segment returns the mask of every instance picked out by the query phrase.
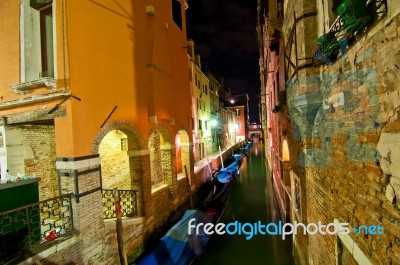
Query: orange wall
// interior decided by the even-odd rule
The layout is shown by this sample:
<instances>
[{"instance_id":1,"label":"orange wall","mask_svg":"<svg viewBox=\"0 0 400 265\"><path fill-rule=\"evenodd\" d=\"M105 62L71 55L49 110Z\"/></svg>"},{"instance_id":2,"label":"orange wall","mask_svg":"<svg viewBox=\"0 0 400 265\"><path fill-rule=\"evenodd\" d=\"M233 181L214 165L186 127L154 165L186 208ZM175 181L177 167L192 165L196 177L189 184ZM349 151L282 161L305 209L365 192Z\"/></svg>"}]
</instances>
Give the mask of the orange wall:
<instances>
[{"instance_id":1,"label":"orange wall","mask_svg":"<svg viewBox=\"0 0 400 265\"><path fill-rule=\"evenodd\" d=\"M0 22L0 87L0 104L16 94L8 87L19 82L20 64L19 59L20 55L19 44L19 29L19 18L19 1L13 0L2 0L0 3L0 14L2 18Z\"/></svg>"},{"instance_id":2,"label":"orange wall","mask_svg":"<svg viewBox=\"0 0 400 265\"><path fill-rule=\"evenodd\" d=\"M186 52L186 32L178 30L172 20L170 2L162 0L152 1L156 12L155 16L146 15L144 1L121 1L117 4L111 0L101 2L101 6L90 1L82 1L76 0L68 2L68 46L70 81L71 92L82 99L81 103L72 99L72 130L74 151L60 146L58 150L60 156L80 156L90 154L93 140L101 125L115 106L119 106L108 121L127 120L133 123L139 128L143 135L147 136L150 129L148 121L149 116L157 116L158 120L175 121L176 127L188 129L188 118L190 114L190 96Z\"/></svg>"},{"instance_id":3,"label":"orange wall","mask_svg":"<svg viewBox=\"0 0 400 265\"><path fill-rule=\"evenodd\" d=\"M20 82L20 1L12 0L0 0L0 16L8 18L2 20L0 24L0 94L0 104L8 101L19 100L25 97L52 92L70 92L83 100L68 99L63 105L67 108L67 117L55 118L57 149L57 157L73 157L90 155L92 147L92 143L102 124L115 106L119 106L108 121L126 120L136 125L146 140L152 126L148 121L149 116L157 116L158 121L173 124L169 127L172 131L171 139L175 139L176 132L181 129L191 132L191 103L187 59L185 17L183 17L183 31L179 29L172 20L171 1L160 0L150 1L155 9L155 16L150 16L145 13L145 4L143 0L125 1L104 0L100 1L84 1L78 0L56 1L56 47L58 91L50 91L46 88L32 89L24 96L15 93L9 86ZM62 99L47 102L35 103L19 108L0 109L0 116L15 113L39 109L50 109ZM65 89L63 79L66 74L67 80L67 89ZM64 15L61 6L65 2ZM65 28L63 37L63 16Z\"/></svg>"}]
</instances>

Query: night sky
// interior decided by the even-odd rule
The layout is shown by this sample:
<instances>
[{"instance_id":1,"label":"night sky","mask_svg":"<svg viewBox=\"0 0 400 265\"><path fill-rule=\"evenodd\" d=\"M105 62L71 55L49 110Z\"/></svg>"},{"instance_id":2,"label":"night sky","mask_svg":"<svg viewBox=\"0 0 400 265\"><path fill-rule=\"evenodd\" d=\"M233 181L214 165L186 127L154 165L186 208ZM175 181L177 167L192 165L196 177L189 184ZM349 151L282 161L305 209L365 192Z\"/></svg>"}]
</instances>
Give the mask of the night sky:
<instances>
[{"instance_id":1,"label":"night sky","mask_svg":"<svg viewBox=\"0 0 400 265\"><path fill-rule=\"evenodd\" d=\"M256 39L256 24L257 18L256 14L257 0L189 0L189 8L186 13L187 21L188 38L194 40L195 44L195 51L201 55L202 67L206 66L219 80L223 79L225 86L230 87L233 94L242 94L247 93L250 99L249 103L250 111L250 122L255 122L259 123L258 108L258 98L260 86L258 59L258 51Z\"/></svg>"}]
</instances>

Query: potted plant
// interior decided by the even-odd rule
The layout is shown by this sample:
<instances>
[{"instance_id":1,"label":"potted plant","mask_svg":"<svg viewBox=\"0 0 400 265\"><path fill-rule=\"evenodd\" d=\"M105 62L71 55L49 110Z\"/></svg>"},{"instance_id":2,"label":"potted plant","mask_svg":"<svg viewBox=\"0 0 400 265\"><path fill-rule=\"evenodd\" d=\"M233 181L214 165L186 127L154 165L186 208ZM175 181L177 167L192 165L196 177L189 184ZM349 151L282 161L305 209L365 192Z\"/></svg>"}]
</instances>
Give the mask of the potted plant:
<instances>
[{"instance_id":1,"label":"potted plant","mask_svg":"<svg viewBox=\"0 0 400 265\"><path fill-rule=\"evenodd\" d=\"M367 11L366 0L346 0L341 3L337 9L338 14L344 24L345 28L345 32L349 32L353 33L360 30L364 28L368 25L372 18Z\"/></svg>"},{"instance_id":2,"label":"potted plant","mask_svg":"<svg viewBox=\"0 0 400 265\"><path fill-rule=\"evenodd\" d=\"M333 32L329 32L327 33L322 35L318 38L317 42L320 50L326 58L332 60L336 57L339 52L339 44L334 33Z\"/></svg>"}]
</instances>

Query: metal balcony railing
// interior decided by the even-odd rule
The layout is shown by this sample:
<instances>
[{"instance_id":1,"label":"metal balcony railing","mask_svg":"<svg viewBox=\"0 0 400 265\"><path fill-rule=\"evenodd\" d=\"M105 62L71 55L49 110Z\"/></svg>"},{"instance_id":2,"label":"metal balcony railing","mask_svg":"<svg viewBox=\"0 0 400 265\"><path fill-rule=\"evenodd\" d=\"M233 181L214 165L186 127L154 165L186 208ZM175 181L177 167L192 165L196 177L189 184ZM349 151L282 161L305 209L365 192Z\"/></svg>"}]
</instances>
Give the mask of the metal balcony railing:
<instances>
[{"instance_id":1,"label":"metal balcony railing","mask_svg":"<svg viewBox=\"0 0 400 265\"><path fill-rule=\"evenodd\" d=\"M49 199L0 213L0 263L14 257L21 251L33 248L48 241L51 241L68 237L74 233L73 214L71 202L71 194L65 195Z\"/></svg>"},{"instance_id":2,"label":"metal balcony railing","mask_svg":"<svg viewBox=\"0 0 400 265\"><path fill-rule=\"evenodd\" d=\"M338 16L331 26L329 32L319 37L317 46L313 47L313 55L312 62L314 66L329 64L336 60L340 53L343 53L351 43L356 35L365 30L375 21L381 19L387 12L387 5L386 0L367 0L365 6L358 6L351 1L355 0L347 1L349 5L348 9L343 14ZM362 8L366 10L366 15L359 17L355 16L357 8ZM341 3L347 2L345 0Z\"/></svg>"},{"instance_id":3,"label":"metal balcony railing","mask_svg":"<svg viewBox=\"0 0 400 265\"><path fill-rule=\"evenodd\" d=\"M138 190L118 190L120 199L122 217L139 217L138 210ZM113 190L107 189L102 189L103 205L103 213L104 219L116 218L114 199Z\"/></svg>"}]
</instances>

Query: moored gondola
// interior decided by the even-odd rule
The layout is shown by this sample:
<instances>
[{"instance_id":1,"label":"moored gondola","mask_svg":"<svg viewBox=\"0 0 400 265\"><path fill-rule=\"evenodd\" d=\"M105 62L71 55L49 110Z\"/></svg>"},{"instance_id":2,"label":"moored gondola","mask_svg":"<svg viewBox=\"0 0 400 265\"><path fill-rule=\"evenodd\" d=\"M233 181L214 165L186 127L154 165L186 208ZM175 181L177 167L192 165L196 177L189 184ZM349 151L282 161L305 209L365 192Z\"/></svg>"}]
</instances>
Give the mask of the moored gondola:
<instances>
[{"instance_id":1,"label":"moored gondola","mask_svg":"<svg viewBox=\"0 0 400 265\"><path fill-rule=\"evenodd\" d=\"M195 218L195 222L190 224L195 225L203 223L202 227L208 223L214 224L218 223L226 207L229 198L231 182L238 178L239 174L239 169L242 163L243 153L233 154L233 155L223 162L228 166L212 173L213 188L205 201L199 206L197 210L187 210L183 216L161 239L155 249L142 255L136 260L134 264L175 265L182 265L191 263L197 257L201 255L209 240L210 236L201 229L197 231L189 231L189 222Z\"/></svg>"},{"instance_id":2,"label":"moored gondola","mask_svg":"<svg viewBox=\"0 0 400 265\"><path fill-rule=\"evenodd\" d=\"M200 223L206 224L209 223L216 224L221 217L228 201L230 190L230 181L221 182L217 177L213 178L214 188L211 192L210 196L205 200L197 210L187 210L183 216L161 239L155 248L150 252L145 253L136 260L134 264L147 265L181 265L188 264L198 256L201 255L209 240L210 236L201 229L196 230L194 228L189 231L189 223L194 226ZM194 219L196 221L190 221Z\"/></svg>"}]
</instances>

